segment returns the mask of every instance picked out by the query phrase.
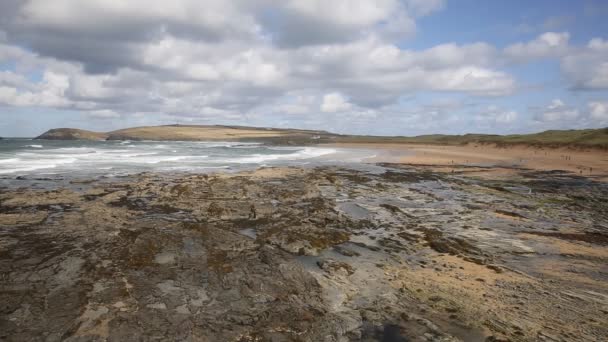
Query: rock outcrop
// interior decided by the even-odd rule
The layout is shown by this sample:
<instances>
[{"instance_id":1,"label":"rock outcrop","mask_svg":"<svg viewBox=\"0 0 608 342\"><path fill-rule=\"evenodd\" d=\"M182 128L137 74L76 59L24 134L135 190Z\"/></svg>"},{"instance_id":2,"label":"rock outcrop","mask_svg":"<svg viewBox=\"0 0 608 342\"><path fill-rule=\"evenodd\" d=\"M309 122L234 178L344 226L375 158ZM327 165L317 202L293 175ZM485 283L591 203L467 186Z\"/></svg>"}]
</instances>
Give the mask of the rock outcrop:
<instances>
[{"instance_id":1,"label":"rock outcrop","mask_svg":"<svg viewBox=\"0 0 608 342\"><path fill-rule=\"evenodd\" d=\"M0 341L148 341L155 340L222 341L608 341L607 204L608 190L604 185L574 175L525 171L512 179L483 179L398 166L375 173L327 167L313 169L269 168L235 174L171 175L146 173L119 182L71 179L69 187L27 188L28 180L0 192ZM528 195L509 190L524 184L533 190Z\"/></svg>"}]
</instances>

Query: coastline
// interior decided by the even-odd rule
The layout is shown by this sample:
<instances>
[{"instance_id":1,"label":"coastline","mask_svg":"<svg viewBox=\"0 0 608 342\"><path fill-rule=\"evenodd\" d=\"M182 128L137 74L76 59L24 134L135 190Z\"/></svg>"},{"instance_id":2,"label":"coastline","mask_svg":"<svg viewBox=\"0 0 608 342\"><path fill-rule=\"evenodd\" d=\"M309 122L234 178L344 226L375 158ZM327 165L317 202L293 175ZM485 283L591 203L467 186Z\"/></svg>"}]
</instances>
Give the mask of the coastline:
<instances>
[{"instance_id":1,"label":"coastline","mask_svg":"<svg viewBox=\"0 0 608 342\"><path fill-rule=\"evenodd\" d=\"M368 160L369 162L402 164L416 166L425 166L433 170L448 172L454 171L467 172L475 172L479 175L495 174L512 175L511 169L524 169L548 171L559 170L568 172L591 179L604 182L608 182L608 153L602 150L576 150L564 148L544 148L515 146L511 147L498 147L494 145L470 144L461 146L445 145L411 144L361 143L338 143L336 144L323 144L318 146L330 146L348 148L361 148L379 151L378 157ZM475 166L482 166L486 170L475 170Z\"/></svg>"}]
</instances>

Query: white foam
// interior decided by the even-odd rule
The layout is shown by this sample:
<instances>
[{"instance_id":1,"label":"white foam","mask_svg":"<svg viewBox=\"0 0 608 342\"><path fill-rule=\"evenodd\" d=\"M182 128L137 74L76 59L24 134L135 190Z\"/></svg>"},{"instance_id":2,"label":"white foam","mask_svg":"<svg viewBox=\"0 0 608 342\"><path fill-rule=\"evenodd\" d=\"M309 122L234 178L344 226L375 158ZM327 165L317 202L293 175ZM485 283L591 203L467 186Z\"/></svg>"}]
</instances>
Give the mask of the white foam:
<instances>
[{"instance_id":1,"label":"white foam","mask_svg":"<svg viewBox=\"0 0 608 342\"><path fill-rule=\"evenodd\" d=\"M164 162L168 162L177 161L183 160L188 158L188 156L177 156L173 157L160 157L156 159L152 160L145 161L145 163L150 164L156 164Z\"/></svg>"},{"instance_id":2,"label":"white foam","mask_svg":"<svg viewBox=\"0 0 608 342\"><path fill-rule=\"evenodd\" d=\"M230 159L226 161L233 163L252 164L262 163L271 161L284 160L293 160L310 159L319 157L325 155L331 154L337 151L333 149L323 148L312 148L308 147L294 153L286 154L254 154L250 156L236 159Z\"/></svg>"},{"instance_id":3,"label":"white foam","mask_svg":"<svg viewBox=\"0 0 608 342\"><path fill-rule=\"evenodd\" d=\"M7 159L0 159L0 163L2 164L7 163L15 163L20 161L20 159L18 158L9 158Z\"/></svg>"},{"instance_id":4,"label":"white foam","mask_svg":"<svg viewBox=\"0 0 608 342\"><path fill-rule=\"evenodd\" d=\"M214 142L206 142L203 141L199 142L195 142L196 145L202 146L207 148L220 147L243 147L256 146L260 146L261 144L260 143L236 142L224 142L220 141Z\"/></svg>"},{"instance_id":5,"label":"white foam","mask_svg":"<svg viewBox=\"0 0 608 342\"><path fill-rule=\"evenodd\" d=\"M78 159L72 158L65 159L58 159L54 160L50 159L34 160L22 160L14 164L12 168L0 169L0 174L6 174L20 172L25 172L38 170L43 169L55 168L61 165L74 163Z\"/></svg>"},{"instance_id":6,"label":"white foam","mask_svg":"<svg viewBox=\"0 0 608 342\"><path fill-rule=\"evenodd\" d=\"M255 145L238 145L230 146L230 148L237 149L253 149L258 148L261 146L257 144Z\"/></svg>"},{"instance_id":7,"label":"white foam","mask_svg":"<svg viewBox=\"0 0 608 342\"><path fill-rule=\"evenodd\" d=\"M228 142L161 142L147 143L142 142L132 145L113 142L104 142L84 146L48 147L37 150L25 150L18 148L8 153L3 153L0 162L0 173L40 173L42 169L53 169L55 173L76 172L96 173L105 170L114 170L128 174L139 172L143 170L166 171L176 170L195 171L218 168L227 170L233 164L274 165L281 163L302 163L308 160L337 153L336 149L313 147L269 147L256 143Z\"/></svg>"},{"instance_id":8,"label":"white foam","mask_svg":"<svg viewBox=\"0 0 608 342\"><path fill-rule=\"evenodd\" d=\"M76 152L83 151L95 152L96 150L96 149L88 147L63 147L65 148L60 148L54 149L52 150L63 151L72 151Z\"/></svg>"},{"instance_id":9,"label":"white foam","mask_svg":"<svg viewBox=\"0 0 608 342\"><path fill-rule=\"evenodd\" d=\"M109 158L133 158L146 156L157 155L157 153L155 152L135 152L137 153L118 154L114 155L116 156L112 156Z\"/></svg>"},{"instance_id":10,"label":"white foam","mask_svg":"<svg viewBox=\"0 0 608 342\"><path fill-rule=\"evenodd\" d=\"M24 147L35 148L43 148L43 145L31 144L33 145L27 145Z\"/></svg>"}]
</instances>

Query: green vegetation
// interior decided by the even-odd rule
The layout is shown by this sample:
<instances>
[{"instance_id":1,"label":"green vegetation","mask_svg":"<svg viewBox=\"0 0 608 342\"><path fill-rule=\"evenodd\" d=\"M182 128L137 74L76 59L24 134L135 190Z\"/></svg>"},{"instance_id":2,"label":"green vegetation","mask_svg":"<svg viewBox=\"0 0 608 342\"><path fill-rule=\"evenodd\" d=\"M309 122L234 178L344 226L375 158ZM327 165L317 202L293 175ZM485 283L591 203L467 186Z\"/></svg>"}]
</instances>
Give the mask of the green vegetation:
<instances>
[{"instance_id":1,"label":"green vegetation","mask_svg":"<svg viewBox=\"0 0 608 342\"><path fill-rule=\"evenodd\" d=\"M65 128L52 129L40 135L37 139L61 140L151 140L174 141L257 141L272 144L291 145L316 143L322 136L335 135L320 131L248 127L233 126L175 125L167 125L165 126L152 126L128 128L105 133L101 133L77 129Z\"/></svg>"},{"instance_id":2,"label":"green vegetation","mask_svg":"<svg viewBox=\"0 0 608 342\"><path fill-rule=\"evenodd\" d=\"M595 148L608 149L608 128L600 129L568 130L551 130L533 134L505 135L468 134L462 135L426 135L411 137L358 136L348 135L339 136L335 142L348 143L400 143L423 144L453 145L476 144L494 144L501 146L525 145L530 146L555 148L560 147L585 148Z\"/></svg>"},{"instance_id":3,"label":"green vegetation","mask_svg":"<svg viewBox=\"0 0 608 342\"><path fill-rule=\"evenodd\" d=\"M413 137L396 136L392 137L386 136L339 135L322 131L231 126L202 126L171 125L167 126L141 127L124 129L105 133L100 133L76 129L63 128L51 130L41 135L37 139L80 140L176 140L193 141L200 140L247 141L255 141L279 145L305 145L323 143L387 143L453 145L478 144L494 144L498 146L509 146L520 145L553 148L561 147L576 148L595 148L608 150L608 128L576 130L551 130L533 134L505 135L472 134L458 135L424 135Z\"/></svg>"},{"instance_id":4,"label":"green vegetation","mask_svg":"<svg viewBox=\"0 0 608 342\"><path fill-rule=\"evenodd\" d=\"M106 140L107 136L105 133L101 133L90 131L78 129L68 128L59 128L55 129L52 129L46 132L36 139L59 140Z\"/></svg>"}]
</instances>

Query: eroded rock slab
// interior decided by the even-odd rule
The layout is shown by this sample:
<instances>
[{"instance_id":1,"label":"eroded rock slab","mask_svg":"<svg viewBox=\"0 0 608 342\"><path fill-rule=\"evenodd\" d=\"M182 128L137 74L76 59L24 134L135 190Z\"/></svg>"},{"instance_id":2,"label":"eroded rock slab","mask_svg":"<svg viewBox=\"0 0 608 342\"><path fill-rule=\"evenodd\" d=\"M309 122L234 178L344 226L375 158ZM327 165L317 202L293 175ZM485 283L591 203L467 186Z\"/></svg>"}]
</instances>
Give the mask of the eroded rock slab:
<instances>
[{"instance_id":1,"label":"eroded rock slab","mask_svg":"<svg viewBox=\"0 0 608 342\"><path fill-rule=\"evenodd\" d=\"M509 179L482 179L463 175L387 165L384 172L376 173L325 167L312 169L282 168L232 174L198 175L174 177L146 174L120 184L89 181L87 192L70 189L3 189L0 195L0 341L123 341L174 340L197 341L592 341L608 340L608 251L606 247L608 232L608 189L605 184L569 176L523 172Z\"/></svg>"}]
</instances>

